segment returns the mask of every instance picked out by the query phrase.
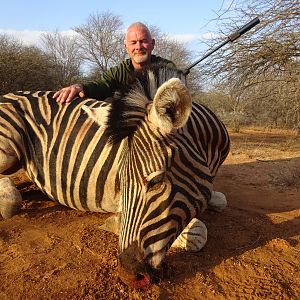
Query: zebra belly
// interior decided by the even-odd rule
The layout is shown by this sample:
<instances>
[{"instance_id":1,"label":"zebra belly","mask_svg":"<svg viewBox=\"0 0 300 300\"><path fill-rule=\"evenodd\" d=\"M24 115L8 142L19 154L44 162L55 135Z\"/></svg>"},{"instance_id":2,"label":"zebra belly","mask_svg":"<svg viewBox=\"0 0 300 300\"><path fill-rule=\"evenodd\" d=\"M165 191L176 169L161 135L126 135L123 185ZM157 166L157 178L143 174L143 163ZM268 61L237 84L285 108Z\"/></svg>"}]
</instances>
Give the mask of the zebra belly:
<instances>
[{"instance_id":1,"label":"zebra belly","mask_svg":"<svg viewBox=\"0 0 300 300\"><path fill-rule=\"evenodd\" d=\"M42 182L38 180L38 177L32 177L32 170L27 170L28 175L39 188L42 191L51 199L63 205L77 210L107 213L110 212L114 213L119 212L119 206L120 195L119 191L115 189L116 181L116 171L114 167L108 172L106 180L102 182L95 176L90 176L88 180L83 180L70 185L70 183L63 180L55 187L49 182Z\"/></svg>"}]
</instances>

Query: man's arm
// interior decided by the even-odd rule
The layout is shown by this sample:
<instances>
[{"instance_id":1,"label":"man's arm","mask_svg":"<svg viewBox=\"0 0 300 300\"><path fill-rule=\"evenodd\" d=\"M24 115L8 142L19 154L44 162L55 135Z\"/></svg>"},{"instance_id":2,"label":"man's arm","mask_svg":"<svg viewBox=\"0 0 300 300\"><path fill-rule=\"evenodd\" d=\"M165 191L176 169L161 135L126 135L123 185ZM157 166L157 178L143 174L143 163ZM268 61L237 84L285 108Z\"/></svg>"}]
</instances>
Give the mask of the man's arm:
<instances>
[{"instance_id":1,"label":"man's arm","mask_svg":"<svg viewBox=\"0 0 300 300\"><path fill-rule=\"evenodd\" d=\"M88 97L100 100L103 100L111 96L116 88L115 87L115 79L113 75L112 73L111 75L111 70L108 70L108 71L104 73L100 80L87 83L82 85L84 93L84 94Z\"/></svg>"},{"instance_id":2,"label":"man's arm","mask_svg":"<svg viewBox=\"0 0 300 300\"><path fill-rule=\"evenodd\" d=\"M55 93L54 98L58 99L55 101L62 103L67 103L71 101L78 95L81 97L88 97L100 100L103 100L113 95L114 91L118 89L120 85L124 84L126 80L126 65L123 63L119 65L110 69L104 73L100 80L91 82L84 84L76 84L63 88Z\"/></svg>"}]
</instances>

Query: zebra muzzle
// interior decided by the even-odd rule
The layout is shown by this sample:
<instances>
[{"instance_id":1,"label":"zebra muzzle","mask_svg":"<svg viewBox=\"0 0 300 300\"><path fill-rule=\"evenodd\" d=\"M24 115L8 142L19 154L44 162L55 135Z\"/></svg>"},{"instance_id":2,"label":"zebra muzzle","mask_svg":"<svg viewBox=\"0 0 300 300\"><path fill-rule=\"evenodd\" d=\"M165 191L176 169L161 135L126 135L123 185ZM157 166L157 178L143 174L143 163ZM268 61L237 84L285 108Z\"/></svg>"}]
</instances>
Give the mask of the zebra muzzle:
<instances>
[{"instance_id":1,"label":"zebra muzzle","mask_svg":"<svg viewBox=\"0 0 300 300\"><path fill-rule=\"evenodd\" d=\"M119 274L119 278L127 285L132 288L137 289L145 289L149 286L151 282L151 278L149 274L143 272L137 272L134 274L128 273L128 271L121 267L119 267L118 274Z\"/></svg>"},{"instance_id":2,"label":"zebra muzzle","mask_svg":"<svg viewBox=\"0 0 300 300\"><path fill-rule=\"evenodd\" d=\"M144 289L148 287L152 283L156 284L160 282L162 275L161 269L154 269L147 263L143 259L137 246L137 242L134 242L126 249L119 255L119 260L118 273L119 277L124 283L132 288L139 289Z\"/></svg>"}]
</instances>

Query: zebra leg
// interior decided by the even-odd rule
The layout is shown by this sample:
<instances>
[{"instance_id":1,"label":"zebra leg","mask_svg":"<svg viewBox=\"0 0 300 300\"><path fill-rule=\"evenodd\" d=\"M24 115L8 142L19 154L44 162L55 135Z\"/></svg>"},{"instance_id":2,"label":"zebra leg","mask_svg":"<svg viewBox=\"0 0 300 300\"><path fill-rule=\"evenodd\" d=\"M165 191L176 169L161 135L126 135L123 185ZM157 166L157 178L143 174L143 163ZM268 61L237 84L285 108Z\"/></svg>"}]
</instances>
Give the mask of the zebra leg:
<instances>
[{"instance_id":1,"label":"zebra leg","mask_svg":"<svg viewBox=\"0 0 300 300\"><path fill-rule=\"evenodd\" d=\"M224 194L219 192L213 191L212 194L211 198L208 202L208 209L211 210L218 212L222 212L226 207L227 206L227 202L226 198Z\"/></svg>"},{"instance_id":2,"label":"zebra leg","mask_svg":"<svg viewBox=\"0 0 300 300\"><path fill-rule=\"evenodd\" d=\"M0 135L0 174L4 174L7 175L13 173L18 169L20 168L18 158L15 152L9 143L8 140Z\"/></svg>"},{"instance_id":3,"label":"zebra leg","mask_svg":"<svg viewBox=\"0 0 300 300\"><path fill-rule=\"evenodd\" d=\"M198 219L194 218L195 219L192 219L188 225L177 238L172 245L172 248L180 248L187 251L192 252L197 252L201 250L203 248L207 241L207 229L204 223Z\"/></svg>"},{"instance_id":4,"label":"zebra leg","mask_svg":"<svg viewBox=\"0 0 300 300\"><path fill-rule=\"evenodd\" d=\"M12 217L17 214L20 210L21 206L21 200L22 200L20 192L18 191L13 183L10 178L6 177L1 179L0 180L0 213L4 219L7 219Z\"/></svg>"}]
</instances>

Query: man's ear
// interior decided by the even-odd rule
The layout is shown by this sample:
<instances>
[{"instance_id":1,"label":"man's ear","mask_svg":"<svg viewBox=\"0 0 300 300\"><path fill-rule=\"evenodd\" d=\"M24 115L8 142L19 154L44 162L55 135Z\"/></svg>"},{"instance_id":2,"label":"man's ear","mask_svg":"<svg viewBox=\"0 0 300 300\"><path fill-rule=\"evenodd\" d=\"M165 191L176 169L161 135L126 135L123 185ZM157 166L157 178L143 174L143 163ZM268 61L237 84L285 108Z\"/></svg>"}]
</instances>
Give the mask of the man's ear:
<instances>
[{"instance_id":1,"label":"man's ear","mask_svg":"<svg viewBox=\"0 0 300 300\"><path fill-rule=\"evenodd\" d=\"M154 49L155 43L155 39L152 39L152 46Z\"/></svg>"},{"instance_id":2,"label":"man's ear","mask_svg":"<svg viewBox=\"0 0 300 300\"><path fill-rule=\"evenodd\" d=\"M127 52L128 52L127 49L126 39L125 41L124 39L124 47Z\"/></svg>"}]
</instances>

